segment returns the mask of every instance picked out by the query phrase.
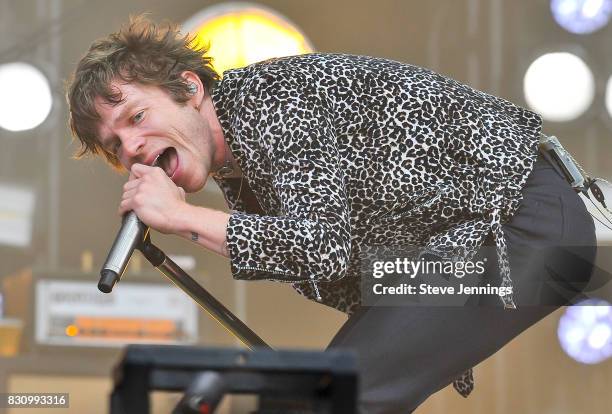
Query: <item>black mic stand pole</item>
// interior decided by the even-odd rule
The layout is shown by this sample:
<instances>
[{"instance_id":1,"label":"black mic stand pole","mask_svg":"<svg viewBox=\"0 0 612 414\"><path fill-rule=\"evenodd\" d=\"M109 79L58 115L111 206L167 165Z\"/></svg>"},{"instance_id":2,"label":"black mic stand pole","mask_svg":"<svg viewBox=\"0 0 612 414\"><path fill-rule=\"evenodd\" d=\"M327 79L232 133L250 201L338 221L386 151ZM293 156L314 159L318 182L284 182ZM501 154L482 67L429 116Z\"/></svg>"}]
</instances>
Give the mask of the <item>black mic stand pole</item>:
<instances>
[{"instance_id":1,"label":"black mic stand pole","mask_svg":"<svg viewBox=\"0 0 612 414\"><path fill-rule=\"evenodd\" d=\"M191 277L179 266L166 256L163 251L151 243L149 231L141 244L137 247L149 262L192 298L196 302L213 318L249 348L252 350L255 348L263 348L272 349L272 347L265 342L221 303Z\"/></svg>"}]
</instances>

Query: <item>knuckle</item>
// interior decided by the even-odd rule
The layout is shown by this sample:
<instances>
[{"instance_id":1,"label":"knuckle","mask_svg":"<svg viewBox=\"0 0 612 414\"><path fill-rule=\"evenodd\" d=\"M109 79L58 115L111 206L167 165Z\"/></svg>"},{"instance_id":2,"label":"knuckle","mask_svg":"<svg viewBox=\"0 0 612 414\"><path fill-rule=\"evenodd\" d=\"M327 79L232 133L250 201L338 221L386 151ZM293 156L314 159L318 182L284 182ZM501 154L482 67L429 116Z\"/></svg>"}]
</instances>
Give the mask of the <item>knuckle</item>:
<instances>
[{"instance_id":1,"label":"knuckle","mask_svg":"<svg viewBox=\"0 0 612 414\"><path fill-rule=\"evenodd\" d=\"M145 200L145 198L143 194L139 193L140 194L135 195L133 199L133 202L135 206L139 207L143 205Z\"/></svg>"}]
</instances>

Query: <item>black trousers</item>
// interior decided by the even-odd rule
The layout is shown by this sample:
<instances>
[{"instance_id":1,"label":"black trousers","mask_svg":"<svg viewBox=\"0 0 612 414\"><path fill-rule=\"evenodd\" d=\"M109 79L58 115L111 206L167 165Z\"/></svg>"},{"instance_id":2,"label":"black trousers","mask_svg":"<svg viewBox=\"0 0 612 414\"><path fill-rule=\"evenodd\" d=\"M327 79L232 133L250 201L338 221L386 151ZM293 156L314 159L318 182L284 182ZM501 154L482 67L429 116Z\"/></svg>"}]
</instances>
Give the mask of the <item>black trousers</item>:
<instances>
[{"instance_id":1,"label":"black trousers","mask_svg":"<svg viewBox=\"0 0 612 414\"><path fill-rule=\"evenodd\" d=\"M431 395L451 383L458 375L489 357L518 335L565 303L547 283L533 283L543 272L543 262L536 260L529 254L543 247L552 247L560 272L552 272L558 278L564 267L572 270L566 275L570 289L588 282L596 252L596 244L594 224L582 201L552 164L540 156L523 192L524 200L512 220L503 226L508 248L517 309L504 310L498 297L497 304L486 304L486 298L479 304L484 306L444 307L436 306L360 307L345 323L330 343L329 348L347 348L357 351L360 375L359 413L364 414L405 414L411 412ZM556 246L583 246L580 253L586 265L579 269L574 266L565 266ZM494 260L488 275L492 281L499 277ZM491 234L484 244L493 245ZM479 389L477 379L474 393ZM536 305L544 301L549 305Z\"/></svg>"}]
</instances>

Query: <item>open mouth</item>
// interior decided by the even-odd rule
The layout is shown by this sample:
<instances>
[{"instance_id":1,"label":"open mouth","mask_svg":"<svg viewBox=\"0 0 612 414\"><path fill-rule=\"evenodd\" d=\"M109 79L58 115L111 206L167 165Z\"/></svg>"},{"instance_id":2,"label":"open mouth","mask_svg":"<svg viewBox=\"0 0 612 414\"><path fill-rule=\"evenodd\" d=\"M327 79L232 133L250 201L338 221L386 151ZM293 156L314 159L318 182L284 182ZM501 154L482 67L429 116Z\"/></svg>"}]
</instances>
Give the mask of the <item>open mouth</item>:
<instances>
[{"instance_id":1,"label":"open mouth","mask_svg":"<svg viewBox=\"0 0 612 414\"><path fill-rule=\"evenodd\" d=\"M157 158L155 164L164 170L168 177L172 178L177 169L178 165L178 155L176 149L172 147L169 147L160 154Z\"/></svg>"}]
</instances>

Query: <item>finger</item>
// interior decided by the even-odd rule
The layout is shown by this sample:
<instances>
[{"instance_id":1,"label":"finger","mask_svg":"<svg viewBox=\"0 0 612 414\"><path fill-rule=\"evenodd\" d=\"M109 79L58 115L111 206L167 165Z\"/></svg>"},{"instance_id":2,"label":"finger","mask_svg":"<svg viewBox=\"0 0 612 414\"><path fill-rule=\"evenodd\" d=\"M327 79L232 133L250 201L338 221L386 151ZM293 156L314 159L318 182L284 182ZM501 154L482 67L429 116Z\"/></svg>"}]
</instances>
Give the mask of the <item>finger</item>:
<instances>
[{"instance_id":1,"label":"finger","mask_svg":"<svg viewBox=\"0 0 612 414\"><path fill-rule=\"evenodd\" d=\"M152 167L142 164L136 163L132 165L130 172L136 176L137 178L141 177L146 174L152 170L156 167Z\"/></svg>"},{"instance_id":2,"label":"finger","mask_svg":"<svg viewBox=\"0 0 612 414\"><path fill-rule=\"evenodd\" d=\"M178 187L178 188L180 192L181 197L184 199L185 199L186 192L185 191L182 187Z\"/></svg>"},{"instance_id":3,"label":"finger","mask_svg":"<svg viewBox=\"0 0 612 414\"><path fill-rule=\"evenodd\" d=\"M141 183L141 180L137 178L132 179L134 180L129 181L124 184L123 189L124 192L127 191L131 190L135 188L138 188Z\"/></svg>"},{"instance_id":4,"label":"finger","mask_svg":"<svg viewBox=\"0 0 612 414\"><path fill-rule=\"evenodd\" d=\"M160 167L154 167L154 172L160 179L169 183L173 183L164 170Z\"/></svg>"},{"instance_id":5,"label":"finger","mask_svg":"<svg viewBox=\"0 0 612 414\"><path fill-rule=\"evenodd\" d=\"M122 194L122 201L125 200L129 199L135 196L137 193L139 189L138 188L134 188L126 191Z\"/></svg>"},{"instance_id":6,"label":"finger","mask_svg":"<svg viewBox=\"0 0 612 414\"><path fill-rule=\"evenodd\" d=\"M136 180L143 177L147 175L148 171L144 171L138 168L137 166L136 169L131 169L129 174L128 181L131 181ZM132 168L136 165L138 164L133 164ZM137 165L141 165L143 164L139 164Z\"/></svg>"},{"instance_id":7,"label":"finger","mask_svg":"<svg viewBox=\"0 0 612 414\"><path fill-rule=\"evenodd\" d=\"M122 200L118 208L118 213L121 217L122 216L127 212L132 210L131 205L131 197L130 199Z\"/></svg>"}]
</instances>

